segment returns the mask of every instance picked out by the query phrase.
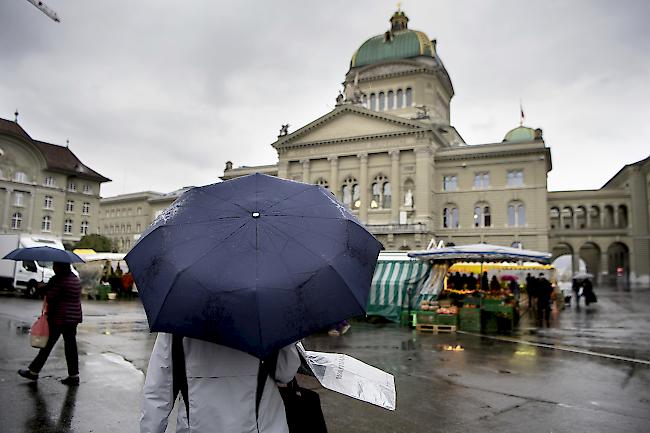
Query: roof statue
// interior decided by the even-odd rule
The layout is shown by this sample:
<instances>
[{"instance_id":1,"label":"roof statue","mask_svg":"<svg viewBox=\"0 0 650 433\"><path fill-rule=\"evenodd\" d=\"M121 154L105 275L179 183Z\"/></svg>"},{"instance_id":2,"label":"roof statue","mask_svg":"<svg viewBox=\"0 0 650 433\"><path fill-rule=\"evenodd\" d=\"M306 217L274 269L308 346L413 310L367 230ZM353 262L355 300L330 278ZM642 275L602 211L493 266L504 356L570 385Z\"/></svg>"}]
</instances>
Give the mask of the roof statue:
<instances>
[{"instance_id":1,"label":"roof statue","mask_svg":"<svg viewBox=\"0 0 650 433\"><path fill-rule=\"evenodd\" d=\"M354 104L362 104L363 93L360 89L358 82L359 74L357 73L353 82L351 83L347 83L345 87L344 94L345 99L344 100L345 103ZM337 100L338 103L338 97Z\"/></svg>"},{"instance_id":2,"label":"roof statue","mask_svg":"<svg viewBox=\"0 0 650 433\"><path fill-rule=\"evenodd\" d=\"M290 125L288 124L282 124L280 130L278 137L279 135L279 137L288 135L288 129Z\"/></svg>"}]
</instances>

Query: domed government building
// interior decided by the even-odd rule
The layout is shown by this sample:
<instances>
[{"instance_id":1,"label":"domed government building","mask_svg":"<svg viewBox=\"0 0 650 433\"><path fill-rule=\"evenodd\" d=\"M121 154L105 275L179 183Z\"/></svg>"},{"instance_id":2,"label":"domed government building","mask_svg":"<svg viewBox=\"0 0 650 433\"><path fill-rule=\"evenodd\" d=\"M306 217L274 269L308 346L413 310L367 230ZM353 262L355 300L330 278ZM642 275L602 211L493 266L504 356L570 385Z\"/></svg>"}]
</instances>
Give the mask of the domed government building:
<instances>
[{"instance_id":1,"label":"domed government building","mask_svg":"<svg viewBox=\"0 0 650 433\"><path fill-rule=\"evenodd\" d=\"M589 271L606 281L621 272L633 282L650 282L650 244L650 158L625 166L599 190L548 192L547 175L552 168L551 150L544 141L542 130L520 125L490 143L468 145L450 121L450 104L455 92L451 79L437 51L436 42L422 32L409 28L409 18L399 9L390 19L390 28L362 43L352 55L341 93L333 110L292 132L284 125L277 139L271 143L278 153L278 164L262 166L235 166L229 161L221 178L225 180L257 172L320 185L328 189L349 207L388 250L425 249L432 239L458 245L483 242L552 252L555 256L571 254L576 269L581 258ZM121 251L127 251L151 220L185 190L170 193L140 192L102 199L99 231L114 240Z\"/></svg>"},{"instance_id":2,"label":"domed government building","mask_svg":"<svg viewBox=\"0 0 650 433\"><path fill-rule=\"evenodd\" d=\"M542 130L521 125L507 132L503 138L491 143L468 145L450 121L450 104L454 94L452 81L437 51L436 43L423 32L409 28L409 18L399 9L390 19L390 28L362 43L352 55L343 88L332 111L292 132L285 128L271 145L278 151L277 165L236 168L228 161L222 179L226 180L255 172L321 185L328 189L350 208L387 249L406 250L426 248L432 238L458 245L481 242L503 245L520 245L526 248L551 252L555 255L572 254L575 268L580 258L586 263L589 271L605 279L623 271L633 281L648 282L650 270L649 246L650 210L649 204L650 158L626 166L599 190L551 192L547 191L547 174L552 168L551 150L544 141Z\"/></svg>"}]
</instances>

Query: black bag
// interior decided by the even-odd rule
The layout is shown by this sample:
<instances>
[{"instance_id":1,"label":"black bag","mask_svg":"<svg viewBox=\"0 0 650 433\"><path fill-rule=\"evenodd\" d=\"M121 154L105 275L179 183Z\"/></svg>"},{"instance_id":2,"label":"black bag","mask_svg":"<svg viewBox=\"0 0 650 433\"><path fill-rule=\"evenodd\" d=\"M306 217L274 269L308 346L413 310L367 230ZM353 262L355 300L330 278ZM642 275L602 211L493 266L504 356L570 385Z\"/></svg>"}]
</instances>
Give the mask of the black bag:
<instances>
[{"instance_id":1,"label":"black bag","mask_svg":"<svg viewBox=\"0 0 650 433\"><path fill-rule=\"evenodd\" d=\"M287 421L290 433L327 433L327 429L320 403L320 398L317 392L304 388L300 387L295 377L285 386L279 386L278 388L284 403ZM258 375L256 397L256 418L259 407L267 375L273 379L277 363L277 352L267 360L260 362L260 367Z\"/></svg>"},{"instance_id":2,"label":"black bag","mask_svg":"<svg viewBox=\"0 0 650 433\"><path fill-rule=\"evenodd\" d=\"M290 433L327 433L327 428L321 407L319 394L315 391L300 387L297 382L296 377L285 387L278 387L284 402L288 425Z\"/></svg>"}]
</instances>

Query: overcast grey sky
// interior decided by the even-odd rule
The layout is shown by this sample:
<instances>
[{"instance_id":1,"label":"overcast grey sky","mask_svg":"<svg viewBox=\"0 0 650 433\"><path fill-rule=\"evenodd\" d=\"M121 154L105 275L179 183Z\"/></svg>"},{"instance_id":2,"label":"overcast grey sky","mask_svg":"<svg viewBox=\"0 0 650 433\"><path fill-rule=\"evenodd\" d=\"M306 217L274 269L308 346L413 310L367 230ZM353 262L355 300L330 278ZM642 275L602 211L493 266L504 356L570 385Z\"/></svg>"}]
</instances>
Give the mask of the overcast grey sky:
<instances>
[{"instance_id":1,"label":"overcast grey sky","mask_svg":"<svg viewBox=\"0 0 650 433\"><path fill-rule=\"evenodd\" d=\"M397 2L378 0L225 1L95 0L91 1L45 0L63 21L56 24L25 0L0 0L0 118L11 119L18 108L20 125L35 139L63 145L68 138L72 149L85 164L114 180L102 187L103 196L146 190L166 192L185 186L217 182L228 159L236 165L274 164L278 157L271 146L282 122L298 128L332 109L353 52L368 38L387 30ZM508 130L518 125L520 98L523 102L527 126L542 128L554 161L548 189L597 189L623 166L650 156L650 1L486 0L402 0L402 7L411 20L408 26L438 40L438 51L450 74L457 95L452 99L452 123L469 145L500 141Z\"/></svg>"}]
</instances>

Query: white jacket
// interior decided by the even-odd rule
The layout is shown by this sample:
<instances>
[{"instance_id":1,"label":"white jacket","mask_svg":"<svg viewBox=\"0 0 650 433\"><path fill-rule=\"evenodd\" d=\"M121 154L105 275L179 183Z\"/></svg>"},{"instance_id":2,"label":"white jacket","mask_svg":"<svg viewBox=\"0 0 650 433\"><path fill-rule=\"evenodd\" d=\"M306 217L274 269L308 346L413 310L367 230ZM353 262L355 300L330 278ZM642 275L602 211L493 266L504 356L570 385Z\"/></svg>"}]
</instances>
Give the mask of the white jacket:
<instances>
[{"instance_id":1,"label":"white jacket","mask_svg":"<svg viewBox=\"0 0 650 433\"><path fill-rule=\"evenodd\" d=\"M256 424L255 405L259 359L241 351L212 343L184 337L183 344L185 355L190 421L188 430L185 406L181 398L178 410L177 432L214 433L258 433L257 424L261 433L288 433L284 404L275 383L267 377L259 409L259 418ZM140 433L164 433L174 403L172 384L172 334L159 333L151 355L144 387L144 395L140 426ZM300 362L295 344L282 349L279 354L275 376L278 382L287 383L295 376Z\"/></svg>"}]
</instances>

